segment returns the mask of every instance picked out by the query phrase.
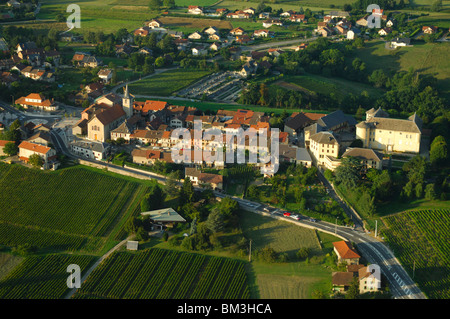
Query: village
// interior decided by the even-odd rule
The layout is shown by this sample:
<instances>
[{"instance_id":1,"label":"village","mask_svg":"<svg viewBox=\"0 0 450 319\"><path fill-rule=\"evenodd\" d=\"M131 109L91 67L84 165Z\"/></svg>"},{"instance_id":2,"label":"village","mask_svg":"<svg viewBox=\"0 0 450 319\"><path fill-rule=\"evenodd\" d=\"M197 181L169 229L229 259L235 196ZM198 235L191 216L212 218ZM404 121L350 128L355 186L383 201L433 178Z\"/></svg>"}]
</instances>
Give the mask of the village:
<instances>
[{"instance_id":1,"label":"village","mask_svg":"<svg viewBox=\"0 0 450 319\"><path fill-rule=\"evenodd\" d=\"M75 250L86 245L93 253L120 259L120 254L167 254L157 249L226 255L267 265L291 262L326 273L327 288L307 293L318 298L426 298L410 275L411 263L405 264L404 254L389 227L390 218L410 208L445 207L448 197L446 129L445 80L439 72L427 67L430 46L447 45L450 38L450 27L420 19L427 15L378 8L367 12L347 5L326 10L285 10L263 2L255 9L242 3L233 8L214 5L165 6L130 29L122 28L112 32L74 30L37 35L12 25L0 25L0 165L5 170L25 169L54 178L86 169L86 176L102 175L105 192L112 196L115 190L106 190L107 178L123 179L111 204L101 229L88 234L66 233L80 242ZM41 5L10 0L1 7L0 20L13 21L38 15ZM282 242L284 233L296 238L279 252L265 244L274 236L266 227L278 230ZM424 61L406 70L402 58L417 53L417 60ZM235 295L246 298L260 295L238 288ZM75 289L64 296L92 297ZM157 291L174 297L175 292L166 287ZM202 296L202 292L191 289L188 296ZM262 291L262 296L275 297L274 292ZM258 249L253 254L251 233ZM294 228L301 228L302 233L298 238ZM208 270L203 263L196 271ZM0 225L11 223L0 218ZM173 260L185 260L177 255Z\"/></svg>"}]
</instances>

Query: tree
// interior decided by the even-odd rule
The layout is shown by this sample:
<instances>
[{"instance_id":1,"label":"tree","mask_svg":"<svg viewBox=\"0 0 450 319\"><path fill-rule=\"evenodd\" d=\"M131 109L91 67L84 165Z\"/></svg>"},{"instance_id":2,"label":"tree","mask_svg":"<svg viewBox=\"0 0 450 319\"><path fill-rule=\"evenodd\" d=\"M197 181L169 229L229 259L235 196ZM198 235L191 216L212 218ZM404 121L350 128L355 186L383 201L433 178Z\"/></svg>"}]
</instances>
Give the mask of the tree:
<instances>
[{"instance_id":1,"label":"tree","mask_svg":"<svg viewBox=\"0 0 450 319\"><path fill-rule=\"evenodd\" d=\"M208 216L208 217L205 223L206 227L213 233L216 233L221 231L224 227L223 216L219 209L214 209Z\"/></svg>"},{"instance_id":2,"label":"tree","mask_svg":"<svg viewBox=\"0 0 450 319\"><path fill-rule=\"evenodd\" d=\"M161 57L158 57L155 61L155 66L159 68L163 67L165 63L165 62L164 58L160 56Z\"/></svg>"},{"instance_id":3,"label":"tree","mask_svg":"<svg viewBox=\"0 0 450 319\"><path fill-rule=\"evenodd\" d=\"M435 185L431 183L432 184L427 184L425 188L425 199L430 200L434 200L436 197L435 189Z\"/></svg>"},{"instance_id":4,"label":"tree","mask_svg":"<svg viewBox=\"0 0 450 319\"><path fill-rule=\"evenodd\" d=\"M437 12L441 10L442 10L442 0L437 0L435 1L434 1L431 7L431 11L436 12Z\"/></svg>"},{"instance_id":5,"label":"tree","mask_svg":"<svg viewBox=\"0 0 450 319\"><path fill-rule=\"evenodd\" d=\"M175 1L176 0L164 0L163 2L163 6L170 9L170 8L174 8L176 6Z\"/></svg>"},{"instance_id":6,"label":"tree","mask_svg":"<svg viewBox=\"0 0 450 319\"><path fill-rule=\"evenodd\" d=\"M444 137L440 135L435 138L431 144L430 151L430 160L431 164L435 166L439 166L441 164L445 164L448 158L448 148L447 143Z\"/></svg>"},{"instance_id":7,"label":"tree","mask_svg":"<svg viewBox=\"0 0 450 319\"><path fill-rule=\"evenodd\" d=\"M180 191L180 201L181 205L184 205L186 203L190 203L193 201L194 197L194 189L189 177L186 177L184 180L182 187Z\"/></svg>"},{"instance_id":8,"label":"tree","mask_svg":"<svg viewBox=\"0 0 450 319\"><path fill-rule=\"evenodd\" d=\"M17 145L13 142L7 142L4 147L3 152L9 156L13 156L13 155L17 154L18 150L18 149Z\"/></svg>"},{"instance_id":9,"label":"tree","mask_svg":"<svg viewBox=\"0 0 450 319\"><path fill-rule=\"evenodd\" d=\"M297 256L300 260L304 260L304 259L308 258L308 257L310 253L310 249L311 248L303 247L299 249L296 254Z\"/></svg>"},{"instance_id":10,"label":"tree","mask_svg":"<svg viewBox=\"0 0 450 319\"><path fill-rule=\"evenodd\" d=\"M39 168L43 166L44 162L44 160L40 155L36 154L31 154L28 160L28 163L32 165L34 167Z\"/></svg>"},{"instance_id":11,"label":"tree","mask_svg":"<svg viewBox=\"0 0 450 319\"><path fill-rule=\"evenodd\" d=\"M149 5L150 12L151 11L159 11L162 4L161 0L150 0Z\"/></svg>"},{"instance_id":12,"label":"tree","mask_svg":"<svg viewBox=\"0 0 450 319\"><path fill-rule=\"evenodd\" d=\"M359 284L358 277L355 277L352 281L348 290L345 298L348 299L358 299L360 295L359 288Z\"/></svg>"},{"instance_id":13,"label":"tree","mask_svg":"<svg viewBox=\"0 0 450 319\"><path fill-rule=\"evenodd\" d=\"M355 188L358 184L360 180L360 173L362 168L362 164L358 158L350 157L346 157L342 159L341 165L336 168L335 173L336 181L340 182L347 188Z\"/></svg>"},{"instance_id":14,"label":"tree","mask_svg":"<svg viewBox=\"0 0 450 319\"><path fill-rule=\"evenodd\" d=\"M179 191L178 190L178 186L177 182L179 179L179 175L177 171L176 171L169 173L169 175L167 176L166 183L164 189L164 190L167 194L171 196L175 196Z\"/></svg>"}]
</instances>

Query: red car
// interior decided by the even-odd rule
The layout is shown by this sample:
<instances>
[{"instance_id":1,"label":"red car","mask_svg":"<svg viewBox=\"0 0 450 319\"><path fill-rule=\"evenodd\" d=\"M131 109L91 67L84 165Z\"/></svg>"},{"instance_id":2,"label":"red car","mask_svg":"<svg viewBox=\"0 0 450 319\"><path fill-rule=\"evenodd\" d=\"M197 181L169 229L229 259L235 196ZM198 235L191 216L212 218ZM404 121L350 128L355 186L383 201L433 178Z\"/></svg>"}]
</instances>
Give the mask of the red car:
<instances>
[{"instance_id":1,"label":"red car","mask_svg":"<svg viewBox=\"0 0 450 319\"><path fill-rule=\"evenodd\" d=\"M292 214L289 212L284 212L284 214L283 215L287 217L288 217Z\"/></svg>"}]
</instances>

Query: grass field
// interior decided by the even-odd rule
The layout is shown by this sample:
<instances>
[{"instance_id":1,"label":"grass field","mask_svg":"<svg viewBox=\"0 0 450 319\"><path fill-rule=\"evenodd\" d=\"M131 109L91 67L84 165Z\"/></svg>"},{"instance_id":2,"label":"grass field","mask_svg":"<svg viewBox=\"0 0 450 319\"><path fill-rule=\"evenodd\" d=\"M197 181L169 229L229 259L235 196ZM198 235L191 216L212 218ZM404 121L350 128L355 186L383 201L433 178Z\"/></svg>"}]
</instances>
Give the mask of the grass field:
<instances>
[{"instance_id":1,"label":"grass field","mask_svg":"<svg viewBox=\"0 0 450 319\"><path fill-rule=\"evenodd\" d=\"M268 246L280 253L286 253L292 258L301 247L308 247L312 250L309 262L301 261L292 261L284 263L275 263L269 264L257 261L252 261L252 268L256 277L257 291L252 293L260 298L275 299L304 299L311 298L311 293L315 290L329 291L330 287L331 269L326 263L327 255L332 253L332 242L340 240L334 236L322 233L316 235L315 231L292 224L284 221L280 221L248 212L243 212L239 215L242 232L245 237L252 240L252 249L258 249Z\"/></svg>"},{"instance_id":2,"label":"grass field","mask_svg":"<svg viewBox=\"0 0 450 319\"><path fill-rule=\"evenodd\" d=\"M450 295L450 209L437 209L435 210L411 211L393 215L382 219L388 228L383 231L383 233L389 246L394 250L396 256L404 267L418 284L424 293L431 299L448 299Z\"/></svg>"},{"instance_id":3,"label":"grass field","mask_svg":"<svg viewBox=\"0 0 450 319\"><path fill-rule=\"evenodd\" d=\"M450 50L450 43L437 43L427 44L418 42L414 43L413 47L407 47L401 48L395 51L389 51L385 49L385 43L382 41L371 41L363 48L355 51L356 55L365 62L369 74L374 70L381 68L387 72L392 73L403 71L407 71L412 68L421 73L427 75L432 75L438 80L436 86L445 96L450 97L450 59L448 59L448 53Z\"/></svg>"},{"instance_id":4,"label":"grass field","mask_svg":"<svg viewBox=\"0 0 450 319\"><path fill-rule=\"evenodd\" d=\"M183 69L173 69L137 82L133 83L129 85L130 92L135 95L146 95L165 96L169 96L175 92L180 90L188 86L194 82L211 73L210 71Z\"/></svg>"},{"instance_id":5,"label":"grass field","mask_svg":"<svg viewBox=\"0 0 450 319\"><path fill-rule=\"evenodd\" d=\"M115 253L102 263L89 277L73 298L78 299L86 298L119 299L244 299L249 298L249 293L244 262L228 258L213 257L196 254L154 248L140 251L136 253L124 252Z\"/></svg>"},{"instance_id":6,"label":"grass field","mask_svg":"<svg viewBox=\"0 0 450 319\"><path fill-rule=\"evenodd\" d=\"M112 177L81 168L75 168L59 170L55 172L44 172L15 165L10 166L2 163L0 167L0 187L2 191L0 195L0 245L12 247L14 246L28 244L47 251L60 250L74 251L79 250L95 252L102 248L110 235L116 232L115 227L121 218L130 214L136 204L137 199L145 189L144 185Z\"/></svg>"},{"instance_id":7,"label":"grass field","mask_svg":"<svg viewBox=\"0 0 450 319\"><path fill-rule=\"evenodd\" d=\"M49 255L45 256L35 256L27 258L4 278L0 282L0 299L55 299L62 298L68 289L67 284L67 279L69 275L67 271L67 267L72 264L76 264L80 267L81 273L94 261L95 257L90 256L62 255Z\"/></svg>"},{"instance_id":8,"label":"grass field","mask_svg":"<svg viewBox=\"0 0 450 319\"><path fill-rule=\"evenodd\" d=\"M233 25L229 21L225 20L211 19L199 19L193 18L173 17L168 16L159 18L165 27L167 27L172 30L182 31L187 34L193 32L197 31L201 31L205 28L210 27L215 27L219 29L232 29Z\"/></svg>"}]
</instances>

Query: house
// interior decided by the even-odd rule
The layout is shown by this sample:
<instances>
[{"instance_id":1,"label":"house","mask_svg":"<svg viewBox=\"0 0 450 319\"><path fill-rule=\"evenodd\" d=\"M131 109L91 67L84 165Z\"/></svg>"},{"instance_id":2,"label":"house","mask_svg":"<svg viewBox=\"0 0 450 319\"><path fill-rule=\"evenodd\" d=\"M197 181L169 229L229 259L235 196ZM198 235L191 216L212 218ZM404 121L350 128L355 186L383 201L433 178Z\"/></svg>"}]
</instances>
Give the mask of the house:
<instances>
[{"instance_id":1,"label":"house","mask_svg":"<svg viewBox=\"0 0 450 319\"><path fill-rule=\"evenodd\" d=\"M220 43L216 42L215 42L208 48L213 51L218 51L221 47Z\"/></svg>"},{"instance_id":2,"label":"house","mask_svg":"<svg viewBox=\"0 0 450 319\"><path fill-rule=\"evenodd\" d=\"M280 17L287 18L288 18L293 15L297 13L296 12L292 10L287 10L289 11L285 11L280 14Z\"/></svg>"},{"instance_id":3,"label":"house","mask_svg":"<svg viewBox=\"0 0 450 319\"><path fill-rule=\"evenodd\" d=\"M195 168L186 167L185 170L185 178L189 177L189 178L194 185L199 185L210 184L213 189L214 190L219 189L223 189L223 176L217 174L203 173Z\"/></svg>"},{"instance_id":4,"label":"house","mask_svg":"<svg viewBox=\"0 0 450 319\"><path fill-rule=\"evenodd\" d=\"M52 143L52 141L50 133L45 131L37 131L34 135L27 139L27 141L33 143L46 146L50 146Z\"/></svg>"},{"instance_id":5,"label":"house","mask_svg":"<svg viewBox=\"0 0 450 319\"><path fill-rule=\"evenodd\" d=\"M304 14L294 14L289 17L289 20L292 22L304 22L306 23L307 21Z\"/></svg>"},{"instance_id":6,"label":"house","mask_svg":"<svg viewBox=\"0 0 450 319\"><path fill-rule=\"evenodd\" d=\"M277 48L270 48L272 49L268 49L268 51L267 51L270 56L274 56L277 57L284 53L285 52L281 49Z\"/></svg>"},{"instance_id":7,"label":"house","mask_svg":"<svg viewBox=\"0 0 450 319\"><path fill-rule=\"evenodd\" d=\"M220 41L221 39L219 34L217 33L213 33L215 34L210 34L208 37L209 40Z\"/></svg>"},{"instance_id":8,"label":"house","mask_svg":"<svg viewBox=\"0 0 450 319\"><path fill-rule=\"evenodd\" d=\"M199 6L189 5L188 8L188 13L191 14L199 15L203 14L203 8Z\"/></svg>"},{"instance_id":9,"label":"house","mask_svg":"<svg viewBox=\"0 0 450 319\"><path fill-rule=\"evenodd\" d=\"M279 19L278 19L272 18L274 19L268 19L264 21L263 22L263 27L266 28L270 28L272 25L283 26L283 22Z\"/></svg>"},{"instance_id":10,"label":"house","mask_svg":"<svg viewBox=\"0 0 450 319\"><path fill-rule=\"evenodd\" d=\"M284 132L288 132L289 135L293 137L297 137L302 132L305 127L311 124L312 124L312 120L305 116L306 115L302 112L298 113L291 114L293 115L287 119L284 126Z\"/></svg>"},{"instance_id":11,"label":"house","mask_svg":"<svg viewBox=\"0 0 450 319\"><path fill-rule=\"evenodd\" d=\"M393 27L395 24L395 19L390 19L386 22L386 26L389 27Z\"/></svg>"},{"instance_id":12,"label":"house","mask_svg":"<svg viewBox=\"0 0 450 319\"><path fill-rule=\"evenodd\" d=\"M116 57L118 57L129 56L134 50L132 46L127 42L126 43L119 45L115 45L115 51Z\"/></svg>"},{"instance_id":13,"label":"house","mask_svg":"<svg viewBox=\"0 0 450 319\"><path fill-rule=\"evenodd\" d=\"M133 31L134 36L140 36L144 37L148 36L150 31L149 32L149 27L141 27Z\"/></svg>"},{"instance_id":14,"label":"house","mask_svg":"<svg viewBox=\"0 0 450 319\"><path fill-rule=\"evenodd\" d=\"M15 100L15 104L21 105L23 107L27 109L31 108L35 108L44 111L54 111L58 110L58 106L54 101L54 100L47 99L41 94L36 93L32 93L25 97L20 97L19 99Z\"/></svg>"},{"instance_id":15,"label":"house","mask_svg":"<svg viewBox=\"0 0 450 319\"><path fill-rule=\"evenodd\" d=\"M43 160L43 164L42 169L56 169L58 165L57 156L55 150L47 146L37 144L26 141L22 141L18 147L19 149L19 159L25 162L28 162L30 156L36 154L40 156Z\"/></svg>"},{"instance_id":16,"label":"house","mask_svg":"<svg viewBox=\"0 0 450 319\"><path fill-rule=\"evenodd\" d=\"M356 138L360 139L363 143L363 147L386 152L397 152L417 154L420 152L422 129L422 121L415 113L407 119L395 119L387 117L371 116L369 115L366 120L361 122L356 125Z\"/></svg>"},{"instance_id":17,"label":"house","mask_svg":"<svg viewBox=\"0 0 450 319\"><path fill-rule=\"evenodd\" d=\"M245 35L237 35L236 38L236 42L240 44L245 44L250 42L251 40L251 39L248 35L244 34Z\"/></svg>"},{"instance_id":18,"label":"house","mask_svg":"<svg viewBox=\"0 0 450 319\"><path fill-rule=\"evenodd\" d=\"M255 30L253 34L254 37L274 37L274 32L267 29L262 29L260 30Z\"/></svg>"},{"instance_id":19,"label":"house","mask_svg":"<svg viewBox=\"0 0 450 319\"><path fill-rule=\"evenodd\" d=\"M94 56L91 55L86 53L75 53L75 54L72 59L72 62L77 66L94 68L100 66L102 63L102 61Z\"/></svg>"},{"instance_id":20,"label":"house","mask_svg":"<svg viewBox=\"0 0 450 319\"><path fill-rule=\"evenodd\" d=\"M192 55L197 56L206 55L207 53L207 51L205 47L203 46L197 46L192 48Z\"/></svg>"},{"instance_id":21,"label":"house","mask_svg":"<svg viewBox=\"0 0 450 319\"><path fill-rule=\"evenodd\" d=\"M193 33L188 36L188 39L194 40L198 40L202 39L203 35L202 37L202 34L196 31L196 32Z\"/></svg>"},{"instance_id":22,"label":"house","mask_svg":"<svg viewBox=\"0 0 450 319\"><path fill-rule=\"evenodd\" d=\"M17 1L18 0L10 0L8 1L7 2L7 6L10 7L11 7L15 9L19 9L22 5L22 3Z\"/></svg>"},{"instance_id":23,"label":"house","mask_svg":"<svg viewBox=\"0 0 450 319\"><path fill-rule=\"evenodd\" d=\"M338 157L339 149L339 143L334 133L328 131L319 132L314 134L310 136L309 141L309 148L312 155L314 161L317 166L326 166L325 162L327 156Z\"/></svg>"},{"instance_id":24,"label":"house","mask_svg":"<svg viewBox=\"0 0 450 319\"><path fill-rule=\"evenodd\" d=\"M350 40L354 40L355 38L356 37L357 37L355 32L353 30L349 30L346 35L347 39Z\"/></svg>"},{"instance_id":25,"label":"house","mask_svg":"<svg viewBox=\"0 0 450 319\"><path fill-rule=\"evenodd\" d=\"M327 37L332 35L333 33L329 28L325 27L324 27L320 29L316 32L318 33L323 37Z\"/></svg>"},{"instance_id":26,"label":"house","mask_svg":"<svg viewBox=\"0 0 450 319\"><path fill-rule=\"evenodd\" d=\"M157 19L152 19L151 21L147 21L145 22L145 26L146 26L153 29L154 28L159 28L163 27L163 26L162 22Z\"/></svg>"},{"instance_id":27,"label":"house","mask_svg":"<svg viewBox=\"0 0 450 319\"><path fill-rule=\"evenodd\" d=\"M219 32L217 28L215 27L211 27L210 25L210 27L205 29L203 32L204 33L208 35L218 34L217 33Z\"/></svg>"},{"instance_id":28,"label":"house","mask_svg":"<svg viewBox=\"0 0 450 319\"><path fill-rule=\"evenodd\" d=\"M270 12L261 12L258 17L260 19L269 19L270 17Z\"/></svg>"},{"instance_id":29,"label":"house","mask_svg":"<svg viewBox=\"0 0 450 319\"><path fill-rule=\"evenodd\" d=\"M162 152L160 151L148 149L134 149L131 154L133 159L133 163L146 165L150 165L154 164L156 160L160 160Z\"/></svg>"},{"instance_id":30,"label":"house","mask_svg":"<svg viewBox=\"0 0 450 319\"><path fill-rule=\"evenodd\" d=\"M157 229L162 230L168 227L172 227L179 223L184 223L187 221L172 208L165 208L163 209L155 210L151 211L143 212L142 211L141 216L149 218L150 222L152 225L152 229L156 230Z\"/></svg>"},{"instance_id":31,"label":"house","mask_svg":"<svg viewBox=\"0 0 450 319\"><path fill-rule=\"evenodd\" d=\"M352 272L332 272L332 281L333 291L341 293L345 293L348 289L355 278Z\"/></svg>"},{"instance_id":32,"label":"house","mask_svg":"<svg viewBox=\"0 0 450 319\"><path fill-rule=\"evenodd\" d=\"M437 32L438 28L437 26L423 26L422 29L423 33L426 34L433 34Z\"/></svg>"},{"instance_id":33,"label":"house","mask_svg":"<svg viewBox=\"0 0 450 319\"><path fill-rule=\"evenodd\" d=\"M241 10L239 10L232 13L228 13L226 16L227 18L242 19L250 19L251 16L252 15Z\"/></svg>"},{"instance_id":34,"label":"house","mask_svg":"<svg viewBox=\"0 0 450 319\"><path fill-rule=\"evenodd\" d=\"M251 7L250 8L244 9L243 12L244 12L251 15L255 15L256 11L257 10Z\"/></svg>"},{"instance_id":35,"label":"house","mask_svg":"<svg viewBox=\"0 0 450 319\"><path fill-rule=\"evenodd\" d=\"M116 140L120 138L121 138L127 141L130 141L131 134L132 134L134 130L132 125L130 124L128 120L124 120L122 124L121 124L110 132L111 140Z\"/></svg>"},{"instance_id":36,"label":"house","mask_svg":"<svg viewBox=\"0 0 450 319\"><path fill-rule=\"evenodd\" d=\"M187 39L176 39L172 42L177 46L177 50L180 51L185 51L187 48L189 44L189 40Z\"/></svg>"},{"instance_id":37,"label":"house","mask_svg":"<svg viewBox=\"0 0 450 319\"><path fill-rule=\"evenodd\" d=\"M363 27L367 27L368 23L368 19L369 15L367 15L362 18L356 21L356 24Z\"/></svg>"},{"instance_id":38,"label":"house","mask_svg":"<svg viewBox=\"0 0 450 319\"><path fill-rule=\"evenodd\" d=\"M410 39L408 38L401 38L397 37L391 41L391 47L392 45L395 49L396 48L400 46L409 46L410 44Z\"/></svg>"},{"instance_id":39,"label":"house","mask_svg":"<svg viewBox=\"0 0 450 319\"><path fill-rule=\"evenodd\" d=\"M380 153L371 149L353 147L355 148L347 148L347 149L342 156L343 158L348 157L354 157L360 160L363 166L363 170L366 171L371 168L381 170L382 166L383 154Z\"/></svg>"},{"instance_id":40,"label":"house","mask_svg":"<svg viewBox=\"0 0 450 319\"><path fill-rule=\"evenodd\" d=\"M359 285L359 289L361 294L368 292L373 292L381 290L381 270L379 265L375 264L371 264L366 267L360 268L358 272Z\"/></svg>"},{"instance_id":41,"label":"house","mask_svg":"<svg viewBox=\"0 0 450 319\"><path fill-rule=\"evenodd\" d=\"M109 148L106 143L98 142L90 142L79 140L70 143L70 148L73 153L77 155L85 158L94 159L99 161L106 158Z\"/></svg>"},{"instance_id":42,"label":"house","mask_svg":"<svg viewBox=\"0 0 450 319\"><path fill-rule=\"evenodd\" d=\"M352 246L350 242L346 241L340 241L338 242L333 242L334 250L338 258L338 263L344 263L348 265L357 264L355 265L359 264L359 260L361 257Z\"/></svg>"},{"instance_id":43,"label":"house","mask_svg":"<svg viewBox=\"0 0 450 319\"><path fill-rule=\"evenodd\" d=\"M245 32L245 30L243 28L239 27L235 28L230 31L230 34L235 36L239 35L243 35Z\"/></svg>"},{"instance_id":44,"label":"house","mask_svg":"<svg viewBox=\"0 0 450 319\"><path fill-rule=\"evenodd\" d=\"M381 36L385 36L391 33L392 32L392 28L386 27L387 28L383 28L378 31L378 34Z\"/></svg>"},{"instance_id":45,"label":"house","mask_svg":"<svg viewBox=\"0 0 450 319\"><path fill-rule=\"evenodd\" d=\"M113 70L111 69L103 69L99 71L98 74L97 74L100 79L106 84L110 82L112 78L113 72Z\"/></svg>"}]
</instances>

